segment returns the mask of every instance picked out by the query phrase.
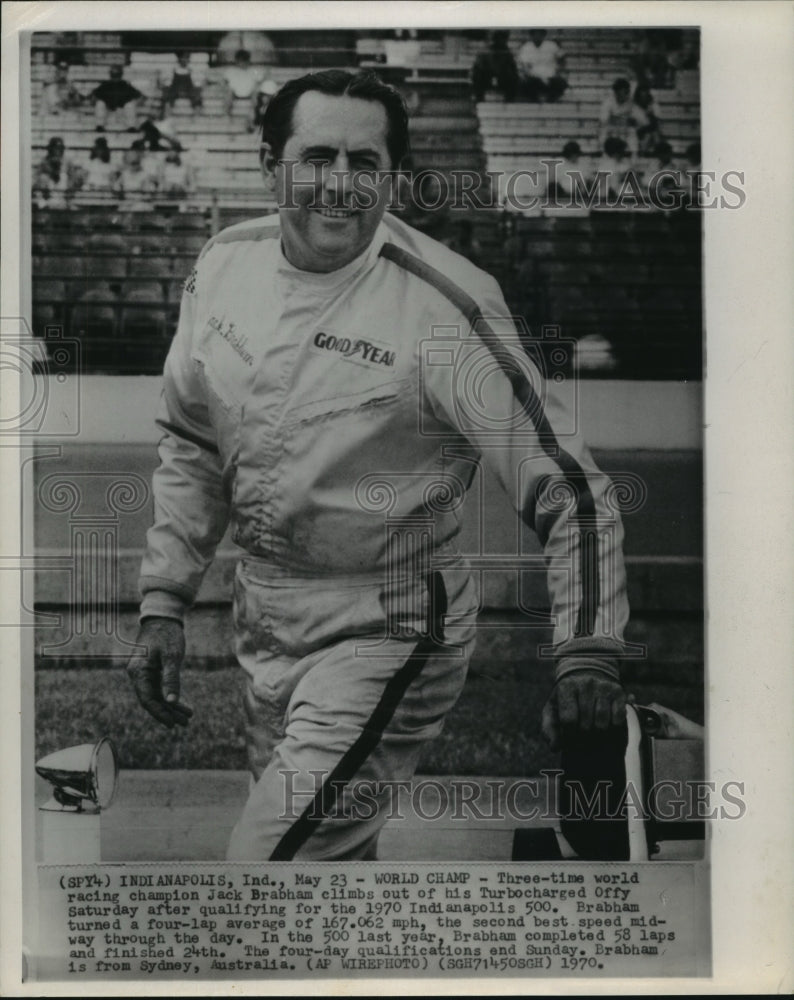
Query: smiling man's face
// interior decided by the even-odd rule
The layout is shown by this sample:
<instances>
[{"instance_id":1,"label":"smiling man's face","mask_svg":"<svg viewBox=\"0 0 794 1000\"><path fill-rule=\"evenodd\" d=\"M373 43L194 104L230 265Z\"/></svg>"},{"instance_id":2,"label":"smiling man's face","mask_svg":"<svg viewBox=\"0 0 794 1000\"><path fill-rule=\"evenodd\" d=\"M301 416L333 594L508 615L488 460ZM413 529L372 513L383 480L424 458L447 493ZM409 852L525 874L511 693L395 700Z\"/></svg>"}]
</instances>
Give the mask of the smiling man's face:
<instances>
[{"instance_id":1,"label":"smiling man's face","mask_svg":"<svg viewBox=\"0 0 794 1000\"><path fill-rule=\"evenodd\" d=\"M380 102L308 91L299 98L293 111L292 130L278 162L266 154L263 166L275 176L284 251L290 263L306 271L327 272L343 267L364 251L371 241L387 207L391 193L390 160L387 142L388 120L386 110Z\"/></svg>"}]
</instances>

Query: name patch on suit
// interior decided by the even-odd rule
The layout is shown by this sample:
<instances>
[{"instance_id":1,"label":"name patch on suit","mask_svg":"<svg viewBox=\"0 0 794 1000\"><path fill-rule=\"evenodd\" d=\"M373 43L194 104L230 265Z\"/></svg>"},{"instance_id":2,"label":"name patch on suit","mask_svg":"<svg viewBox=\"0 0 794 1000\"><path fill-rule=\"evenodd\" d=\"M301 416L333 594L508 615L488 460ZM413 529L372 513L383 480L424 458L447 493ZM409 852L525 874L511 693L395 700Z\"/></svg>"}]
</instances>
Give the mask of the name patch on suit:
<instances>
[{"instance_id":1,"label":"name patch on suit","mask_svg":"<svg viewBox=\"0 0 794 1000\"><path fill-rule=\"evenodd\" d=\"M238 333L234 322L212 316L208 322L208 326L218 335L229 344L238 355L249 367L253 366L254 357L247 348L248 339L247 335Z\"/></svg>"}]
</instances>

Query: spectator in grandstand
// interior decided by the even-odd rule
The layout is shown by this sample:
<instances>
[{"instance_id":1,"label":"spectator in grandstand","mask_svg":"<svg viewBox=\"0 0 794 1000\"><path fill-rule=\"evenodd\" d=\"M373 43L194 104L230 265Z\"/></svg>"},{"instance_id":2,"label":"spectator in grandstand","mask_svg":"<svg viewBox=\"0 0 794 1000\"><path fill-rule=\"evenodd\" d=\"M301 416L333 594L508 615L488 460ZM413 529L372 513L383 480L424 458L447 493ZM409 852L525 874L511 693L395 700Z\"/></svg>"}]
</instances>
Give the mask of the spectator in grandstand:
<instances>
[{"instance_id":1,"label":"spectator in grandstand","mask_svg":"<svg viewBox=\"0 0 794 1000\"><path fill-rule=\"evenodd\" d=\"M119 66L111 66L108 79L95 88L91 95L95 102L96 131L104 131L110 113L120 111L127 126L128 131L136 131L136 119L140 100L143 96L141 92L127 81L123 79L123 69Z\"/></svg>"},{"instance_id":2,"label":"spectator in grandstand","mask_svg":"<svg viewBox=\"0 0 794 1000\"><path fill-rule=\"evenodd\" d=\"M181 199L188 197L194 188L194 181L192 168L187 159L183 160L179 152L173 151L166 154L160 179L159 193L168 198Z\"/></svg>"},{"instance_id":3,"label":"spectator in grandstand","mask_svg":"<svg viewBox=\"0 0 794 1000\"><path fill-rule=\"evenodd\" d=\"M403 69L404 73L389 74L398 79L404 79L408 68L416 65L421 52L421 44L418 37L418 29L391 29L384 41L384 47L387 65L392 68Z\"/></svg>"},{"instance_id":4,"label":"spectator in grandstand","mask_svg":"<svg viewBox=\"0 0 794 1000\"><path fill-rule=\"evenodd\" d=\"M85 178L84 189L94 191L108 190L112 187L116 171L111 162L111 152L105 137L101 136L96 138L90 153Z\"/></svg>"},{"instance_id":5,"label":"spectator in grandstand","mask_svg":"<svg viewBox=\"0 0 794 1000\"><path fill-rule=\"evenodd\" d=\"M142 196L154 193L158 189L159 173L151 162L145 162L145 149L141 140L137 140L124 155L124 165L114 182L114 189L122 198L136 200L145 204L145 200Z\"/></svg>"},{"instance_id":6,"label":"spectator in grandstand","mask_svg":"<svg viewBox=\"0 0 794 1000\"><path fill-rule=\"evenodd\" d=\"M182 147L180 142L173 132L169 132L168 123L164 118L156 124L152 119L146 119L139 128L141 135L141 141L145 149L150 152L180 151Z\"/></svg>"},{"instance_id":7,"label":"spectator in grandstand","mask_svg":"<svg viewBox=\"0 0 794 1000\"><path fill-rule=\"evenodd\" d=\"M510 31L499 30L491 33L489 49L478 54L472 66L471 80L476 102L483 102L489 89L496 89L501 93L505 102L513 102L516 98L519 78L516 63L508 44Z\"/></svg>"},{"instance_id":8,"label":"spectator in grandstand","mask_svg":"<svg viewBox=\"0 0 794 1000\"><path fill-rule=\"evenodd\" d=\"M62 32L58 32L55 37L55 49L57 53L57 61L65 61L71 66L80 66L85 65L85 50L81 42L81 34L76 31L66 31Z\"/></svg>"},{"instance_id":9,"label":"spectator in grandstand","mask_svg":"<svg viewBox=\"0 0 794 1000\"><path fill-rule=\"evenodd\" d=\"M236 53L234 65L225 68L222 72L222 79L225 91L224 100L224 109L227 116L232 115L236 99L250 102L249 115L247 125L250 132L253 128L253 103L255 95L264 75L263 71L251 65L251 55L247 50L241 49Z\"/></svg>"},{"instance_id":10,"label":"spectator in grandstand","mask_svg":"<svg viewBox=\"0 0 794 1000\"><path fill-rule=\"evenodd\" d=\"M639 111L635 111L639 122L636 129L638 154L644 156L651 156L655 155L657 147L663 140L661 126L656 113L656 107L653 95L650 89L646 85L641 85L636 88L632 102ZM644 121L639 117L644 115Z\"/></svg>"},{"instance_id":11,"label":"spectator in grandstand","mask_svg":"<svg viewBox=\"0 0 794 1000\"><path fill-rule=\"evenodd\" d=\"M675 167L673 150L669 142L663 141L656 146L654 166L645 179L653 204L659 207L673 207L681 204L680 185L680 173Z\"/></svg>"},{"instance_id":12,"label":"spectator in grandstand","mask_svg":"<svg viewBox=\"0 0 794 1000\"><path fill-rule=\"evenodd\" d=\"M84 171L66 154L65 143L61 137L52 137L48 143L45 156L36 169L33 180L33 192L37 197L37 202L40 207L64 207L72 194L82 186L84 179Z\"/></svg>"},{"instance_id":13,"label":"spectator in grandstand","mask_svg":"<svg viewBox=\"0 0 794 1000\"><path fill-rule=\"evenodd\" d=\"M650 28L645 30L643 39L635 58L633 67L639 84L651 88L668 88L673 85L674 73L668 57L668 42L666 38L664 29Z\"/></svg>"},{"instance_id":14,"label":"spectator in grandstand","mask_svg":"<svg viewBox=\"0 0 794 1000\"><path fill-rule=\"evenodd\" d=\"M179 134L177 122L163 106L161 115L156 121L150 118L145 121L141 127L141 131L146 130L142 137L145 138L157 136L157 141L160 149L182 151L184 147Z\"/></svg>"},{"instance_id":15,"label":"spectator in grandstand","mask_svg":"<svg viewBox=\"0 0 794 1000\"><path fill-rule=\"evenodd\" d=\"M680 43L674 48L668 50L668 58L674 72L680 70L695 70L699 68L699 49L697 37L686 37L683 31L680 31Z\"/></svg>"},{"instance_id":16,"label":"spectator in grandstand","mask_svg":"<svg viewBox=\"0 0 794 1000\"><path fill-rule=\"evenodd\" d=\"M598 175L606 175L607 190L610 196L615 196L619 194L632 167L632 160L628 145L622 138L608 137L604 144L604 151L598 166Z\"/></svg>"},{"instance_id":17,"label":"spectator in grandstand","mask_svg":"<svg viewBox=\"0 0 794 1000\"><path fill-rule=\"evenodd\" d=\"M619 139L625 142L632 155L636 155L638 147L638 128L648 125L648 118L643 109L632 101L631 86L626 78L617 78L614 83L609 94L602 103L600 111L599 146L603 150L608 139Z\"/></svg>"},{"instance_id":18,"label":"spectator in grandstand","mask_svg":"<svg viewBox=\"0 0 794 1000\"><path fill-rule=\"evenodd\" d=\"M667 68L665 80L656 85L670 87L675 84L677 71L698 69L699 62L699 51L697 37L687 37L682 28L663 28L658 30L660 37L660 48L663 47Z\"/></svg>"},{"instance_id":19,"label":"spectator in grandstand","mask_svg":"<svg viewBox=\"0 0 794 1000\"><path fill-rule=\"evenodd\" d=\"M251 61L257 65L271 65L278 62L276 47L266 32L245 30L247 31L230 31L223 35L217 47L217 60L219 65L228 65L236 62L238 52L245 49L250 55Z\"/></svg>"},{"instance_id":20,"label":"spectator in grandstand","mask_svg":"<svg viewBox=\"0 0 794 1000\"><path fill-rule=\"evenodd\" d=\"M172 151L170 146L165 145L153 147L149 145L145 139L139 139L132 144L131 149L140 153L142 170L151 178L155 185L155 189L159 189L167 152Z\"/></svg>"},{"instance_id":21,"label":"spectator in grandstand","mask_svg":"<svg viewBox=\"0 0 794 1000\"><path fill-rule=\"evenodd\" d=\"M530 39L523 44L519 50L517 58L520 93L523 100L531 102L547 101L554 102L558 100L567 88L567 82L562 75L564 68L564 55L558 43L547 38L547 31L543 29L532 29L530 33Z\"/></svg>"},{"instance_id":22,"label":"spectator in grandstand","mask_svg":"<svg viewBox=\"0 0 794 1000\"><path fill-rule=\"evenodd\" d=\"M569 141L564 146L562 152L562 161L549 179L548 188L550 197L563 199L569 204L579 193L583 182L589 182L592 175L592 170L588 161L582 159L582 149L577 141Z\"/></svg>"},{"instance_id":23,"label":"spectator in grandstand","mask_svg":"<svg viewBox=\"0 0 794 1000\"><path fill-rule=\"evenodd\" d=\"M193 77L193 72L190 64L191 54L185 50L175 53L177 62L173 68L170 82L161 90L165 113L173 109L174 105L178 99L183 98L188 99L194 112L202 108L203 102L202 88Z\"/></svg>"},{"instance_id":24,"label":"spectator in grandstand","mask_svg":"<svg viewBox=\"0 0 794 1000\"><path fill-rule=\"evenodd\" d=\"M45 85L42 95L42 109L44 113L56 115L63 111L79 108L83 102L83 96L71 81L69 62L60 57L57 64L52 70L52 77Z\"/></svg>"},{"instance_id":25,"label":"spectator in grandstand","mask_svg":"<svg viewBox=\"0 0 794 1000\"><path fill-rule=\"evenodd\" d=\"M259 85L254 93L253 100L252 116L249 131L257 130L261 128L264 115L271 99L278 90L278 86L275 81L269 78L265 78Z\"/></svg>"},{"instance_id":26,"label":"spectator in grandstand","mask_svg":"<svg viewBox=\"0 0 794 1000\"><path fill-rule=\"evenodd\" d=\"M655 149L656 170L669 170L674 168L674 155L672 147L667 141L661 141Z\"/></svg>"}]
</instances>

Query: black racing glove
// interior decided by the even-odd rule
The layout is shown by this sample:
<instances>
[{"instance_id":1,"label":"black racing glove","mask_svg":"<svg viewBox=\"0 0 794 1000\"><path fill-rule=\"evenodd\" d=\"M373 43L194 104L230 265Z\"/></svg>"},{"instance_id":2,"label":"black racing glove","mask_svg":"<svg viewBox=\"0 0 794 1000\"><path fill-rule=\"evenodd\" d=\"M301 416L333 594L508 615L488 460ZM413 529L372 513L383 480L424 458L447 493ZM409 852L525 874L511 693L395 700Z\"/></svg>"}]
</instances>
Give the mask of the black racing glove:
<instances>
[{"instance_id":1,"label":"black racing glove","mask_svg":"<svg viewBox=\"0 0 794 1000\"><path fill-rule=\"evenodd\" d=\"M552 749L557 750L570 738L578 734L601 730L605 731L614 726L621 726L625 721L626 696L622 684L600 672L583 669L563 676L555 686L543 710L542 723L542 732Z\"/></svg>"},{"instance_id":2,"label":"black racing glove","mask_svg":"<svg viewBox=\"0 0 794 1000\"><path fill-rule=\"evenodd\" d=\"M146 648L144 653L132 657L127 666L127 671L131 679L139 702L154 718L169 728L175 725L186 726L193 712L189 706L179 701L179 675L185 652L184 630L182 624L174 619L159 617L150 617L143 620L136 640L137 644Z\"/></svg>"}]
</instances>

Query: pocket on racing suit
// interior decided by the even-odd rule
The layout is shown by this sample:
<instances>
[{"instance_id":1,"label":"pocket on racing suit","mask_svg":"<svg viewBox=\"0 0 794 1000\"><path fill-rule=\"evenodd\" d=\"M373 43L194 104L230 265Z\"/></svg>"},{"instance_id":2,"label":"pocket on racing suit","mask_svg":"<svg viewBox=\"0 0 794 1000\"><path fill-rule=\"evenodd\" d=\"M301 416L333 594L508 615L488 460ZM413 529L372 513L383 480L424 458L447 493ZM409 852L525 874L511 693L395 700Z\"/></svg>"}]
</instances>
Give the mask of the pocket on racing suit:
<instances>
[{"instance_id":1,"label":"pocket on racing suit","mask_svg":"<svg viewBox=\"0 0 794 1000\"><path fill-rule=\"evenodd\" d=\"M367 412L382 407L393 405L403 399L412 386L412 379L405 378L372 384L354 393L344 393L306 402L291 409L285 416L283 426L288 430L320 420Z\"/></svg>"},{"instance_id":2,"label":"pocket on racing suit","mask_svg":"<svg viewBox=\"0 0 794 1000\"><path fill-rule=\"evenodd\" d=\"M342 578L322 580L270 574L269 567L261 571L255 560L243 559L238 563L235 575L234 622L236 641L244 656L255 656L259 651L265 658L275 656L294 658L303 657L339 639L357 635L370 635L383 631L384 615L380 597L382 586L375 575L362 582L351 583Z\"/></svg>"}]
</instances>

